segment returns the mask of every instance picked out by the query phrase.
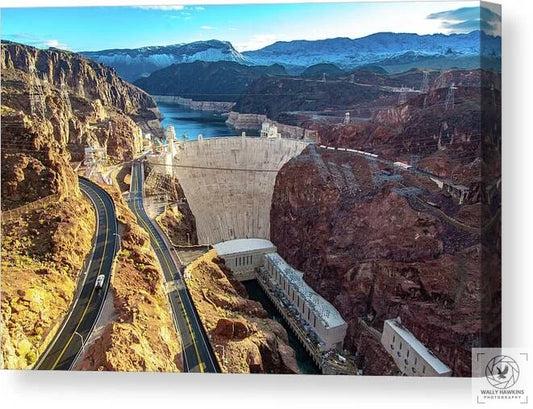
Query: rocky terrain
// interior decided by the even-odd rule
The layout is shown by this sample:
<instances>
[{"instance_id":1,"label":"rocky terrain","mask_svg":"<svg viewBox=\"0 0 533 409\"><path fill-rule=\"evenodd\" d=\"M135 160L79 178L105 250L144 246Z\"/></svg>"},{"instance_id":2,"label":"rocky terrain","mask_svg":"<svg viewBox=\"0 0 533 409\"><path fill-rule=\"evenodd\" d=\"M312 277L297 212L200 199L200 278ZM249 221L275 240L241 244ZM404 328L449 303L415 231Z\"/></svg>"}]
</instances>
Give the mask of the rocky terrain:
<instances>
[{"instance_id":1,"label":"rocky terrain","mask_svg":"<svg viewBox=\"0 0 533 409\"><path fill-rule=\"evenodd\" d=\"M383 320L400 316L404 325L453 370L455 376L468 376L470 372L470 347L482 345L498 345L499 329L498 318L491 323L488 317L497 317L500 286L498 242L481 245L481 224L497 238L498 222L487 225L490 221L481 217L482 203L460 206L421 177L410 174L394 175L382 171L376 163L347 152L317 151L312 147L285 165L277 176L271 213L271 238L280 253L291 265L305 272L304 279L336 307L349 325L345 344L352 352L358 350L366 374L391 373L390 359L377 342L372 343L361 328L361 319L377 330L382 331ZM427 201L438 204L438 210ZM487 299L494 303L488 308Z\"/></svg>"},{"instance_id":2,"label":"rocky terrain","mask_svg":"<svg viewBox=\"0 0 533 409\"><path fill-rule=\"evenodd\" d=\"M91 247L95 226L94 212L90 204L77 194L50 203L10 220L2 219L1 302L1 355L0 368L11 369L24 369L31 368L53 338L70 308L77 285L78 274Z\"/></svg>"},{"instance_id":3,"label":"rocky terrain","mask_svg":"<svg viewBox=\"0 0 533 409\"><path fill-rule=\"evenodd\" d=\"M389 95L390 91L378 88L361 85L347 81L331 81L313 80L296 77L275 77L263 77L253 82L246 91L237 101L233 110L243 114L250 113L267 115L269 119L282 122L279 117L283 114L298 111L343 110L356 108L360 105L364 105ZM298 125L294 123L287 123L291 125Z\"/></svg>"},{"instance_id":4,"label":"rocky terrain","mask_svg":"<svg viewBox=\"0 0 533 409\"><path fill-rule=\"evenodd\" d=\"M215 251L211 250L190 264L184 273L191 277L187 282L194 302L204 326L210 338L223 372L230 373L298 373L294 350L289 346L286 330L277 322L269 318L260 303L246 298L246 291L240 283L232 278L232 274L224 265L222 260L218 258Z\"/></svg>"},{"instance_id":5,"label":"rocky terrain","mask_svg":"<svg viewBox=\"0 0 533 409\"><path fill-rule=\"evenodd\" d=\"M326 63L320 63L322 64L317 64L307 67L300 75L301 77L306 78L322 79L324 74L326 75L326 78L335 78L346 74L346 72L342 70L334 64Z\"/></svg>"},{"instance_id":6,"label":"rocky terrain","mask_svg":"<svg viewBox=\"0 0 533 409\"><path fill-rule=\"evenodd\" d=\"M1 282L2 368L31 368L53 338L72 302L80 270L93 242L95 219L92 207L81 195L72 161L83 159L83 146L106 146L108 154L116 160L131 158L137 148L139 127L156 132L160 129L155 103L146 93L122 81L113 70L74 54L56 50L43 51L13 43L2 44L2 219L2 278ZM122 250L113 275L112 286L117 320L106 327L103 335L88 352L92 355L81 363L84 369L157 370L171 371L180 369L180 345L170 319L166 297L161 288L161 278L146 236L136 225L133 217L121 203L119 210L123 230ZM120 203L119 195L114 190L115 200Z\"/></svg>"},{"instance_id":7,"label":"rocky terrain","mask_svg":"<svg viewBox=\"0 0 533 409\"><path fill-rule=\"evenodd\" d=\"M260 66L248 66L228 61L209 62L198 61L190 63L175 64L154 72L147 77L135 81L136 85L152 95L175 95L200 101L235 101L254 80L266 75L288 75L282 65Z\"/></svg>"},{"instance_id":8,"label":"rocky terrain","mask_svg":"<svg viewBox=\"0 0 533 409\"><path fill-rule=\"evenodd\" d=\"M122 199L118 186L105 187L113 196L116 206L121 233L121 249L118 254L110 289L113 299L113 309L98 338L87 347L75 369L84 370L177 372L183 370L181 342L173 324L167 297L163 289L164 279L151 245L148 234L137 225L135 217Z\"/></svg>"},{"instance_id":9,"label":"rocky terrain","mask_svg":"<svg viewBox=\"0 0 533 409\"><path fill-rule=\"evenodd\" d=\"M472 71L453 71L444 73L434 78L430 83L430 91L426 94L414 95L405 103L389 108L376 111L371 120L348 126L339 125L322 127L319 131L320 141L327 145L347 147L377 153L381 156L393 160L401 160L409 164L412 155L416 155L420 160L418 167L467 186L480 181L481 175L488 171L482 164L495 164L493 176L499 174L500 170L499 150L501 149L501 92L499 88L500 79L497 74L479 70ZM450 84L455 84L454 97L454 105L446 104ZM481 153L492 156L481 161Z\"/></svg>"},{"instance_id":10,"label":"rocky terrain","mask_svg":"<svg viewBox=\"0 0 533 409\"><path fill-rule=\"evenodd\" d=\"M52 49L42 50L15 43L2 43L2 131L9 130L11 137L2 139L3 152L22 148L39 151L43 149L38 143L28 139L27 134L52 133L57 143L68 148L75 160L83 159L83 148L87 146L106 147L108 155L119 160L128 159L139 149L142 142L139 136L140 130L160 136L162 130L158 120L160 114L154 101L148 94L120 79L112 69L72 53Z\"/></svg>"},{"instance_id":11,"label":"rocky terrain","mask_svg":"<svg viewBox=\"0 0 533 409\"><path fill-rule=\"evenodd\" d=\"M169 207L156 218L158 222L173 244L186 246L187 245L193 245L198 243L196 231L196 226L194 216L187 205L186 209L175 207Z\"/></svg>"}]
</instances>

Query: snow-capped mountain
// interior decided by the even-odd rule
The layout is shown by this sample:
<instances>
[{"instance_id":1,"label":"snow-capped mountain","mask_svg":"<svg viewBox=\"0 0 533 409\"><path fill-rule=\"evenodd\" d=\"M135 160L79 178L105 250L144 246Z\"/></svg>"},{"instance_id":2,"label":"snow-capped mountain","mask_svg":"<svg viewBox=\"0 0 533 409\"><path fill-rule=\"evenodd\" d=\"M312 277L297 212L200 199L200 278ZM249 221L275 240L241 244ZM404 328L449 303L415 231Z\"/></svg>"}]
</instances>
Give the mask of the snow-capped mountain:
<instances>
[{"instance_id":1,"label":"snow-capped mountain","mask_svg":"<svg viewBox=\"0 0 533 409\"><path fill-rule=\"evenodd\" d=\"M444 69L454 67L471 69L480 67L480 53L484 56L483 65L498 70L501 58L501 38L485 34L481 31L474 31L467 34L444 34L422 35L407 33L378 33L357 39L339 38L312 41L298 40L287 42L278 42L256 51L248 51L241 53L234 49L230 42L214 40L164 46L153 46L135 49L115 49L99 51L81 52L85 56L114 68L125 80L132 81L147 76L155 71L176 63L185 63L197 61L231 61L246 65L263 65L282 64L291 74L299 74L308 67L319 64L333 64L343 70L348 71L368 65L380 66L390 72L404 71L413 68Z\"/></svg>"},{"instance_id":2,"label":"snow-capped mountain","mask_svg":"<svg viewBox=\"0 0 533 409\"><path fill-rule=\"evenodd\" d=\"M409 33L378 33L357 39L339 38L311 41L302 40L286 42L277 42L259 50L242 52L252 63L267 65L279 62L289 68L305 67L322 63L332 63L343 69L352 69L369 64L405 64L411 62L420 62L429 58L447 58L459 62L464 59L479 55L481 48L484 55L489 55L497 58L501 57L501 38L488 35L480 31L474 31L467 34L446 34L421 35Z\"/></svg>"},{"instance_id":3,"label":"snow-capped mountain","mask_svg":"<svg viewBox=\"0 0 533 409\"><path fill-rule=\"evenodd\" d=\"M157 70L168 66L175 63L182 63L198 61L230 61L247 64L249 60L236 50L233 47L230 42L215 40L201 41L186 44L178 44L166 46L153 46L134 49L112 49L108 50L80 52L84 56L114 68L120 74L122 78L129 81L133 81L139 78L146 77L151 73Z\"/></svg>"}]
</instances>

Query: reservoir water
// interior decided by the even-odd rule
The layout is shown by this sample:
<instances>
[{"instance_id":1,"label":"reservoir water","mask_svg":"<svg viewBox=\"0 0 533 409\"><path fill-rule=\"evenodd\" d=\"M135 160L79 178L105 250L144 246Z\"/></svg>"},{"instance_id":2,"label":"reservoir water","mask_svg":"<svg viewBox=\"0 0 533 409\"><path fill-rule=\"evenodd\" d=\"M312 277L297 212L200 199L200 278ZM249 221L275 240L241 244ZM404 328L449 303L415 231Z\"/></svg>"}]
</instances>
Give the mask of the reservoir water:
<instances>
[{"instance_id":1,"label":"reservoir water","mask_svg":"<svg viewBox=\"0 0 533 409\"><path fill-rule=\"evenodd\" d=\"M240 131L228 126L225 122L227 118L223 115L206 111L191 110L181 105L175 104L158 102L158 107L164 118L161 122L165 130L168 125L173 125L178 139L187 140L196 140L199 133L205 138L222 137L240 135ZM248 136L256 136L257 132L245 131Z\"/></svg>"},{"instance_id":2,"label":"reservoir water","mask_svg":"<svg viewBox=\"0 0 533 409\"><path fill-rule=\"evenodd\" d=\"M267 311L269 318L273 319L280 323L286 330L288 334L289 344L295 351L297 363L301 373L304 374L320 374L321 372L305 349L301 344L292 330L285 322L283 318L276 308L264 292L256 279L242 282L247 292L250 299L260 302L264 309Z\"/></svg>"}]
</instances>

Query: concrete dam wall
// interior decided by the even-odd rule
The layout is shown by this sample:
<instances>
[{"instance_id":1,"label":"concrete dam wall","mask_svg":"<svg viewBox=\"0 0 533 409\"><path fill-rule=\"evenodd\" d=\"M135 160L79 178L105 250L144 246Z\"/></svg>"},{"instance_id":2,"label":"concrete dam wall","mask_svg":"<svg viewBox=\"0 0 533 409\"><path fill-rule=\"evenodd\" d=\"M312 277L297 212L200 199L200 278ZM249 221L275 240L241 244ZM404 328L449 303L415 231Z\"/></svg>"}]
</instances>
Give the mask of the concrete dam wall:
<instances>
[{"instance_id":1,"label":"concrete dam wall","mask_svg":"<svg viewBox=\"0 0 533 409\"><path fill-rule=\"evenodd\" d=\"M196 219L199 243L215 243L240 238L270 238L270 209L276 175L283 165L293 157L301 153L308 143L299 140L233 137L234 138L217 138L179 143L173 161L174 176L178 178L183 189L189 205Z\"/></svg>"}]
</instances>

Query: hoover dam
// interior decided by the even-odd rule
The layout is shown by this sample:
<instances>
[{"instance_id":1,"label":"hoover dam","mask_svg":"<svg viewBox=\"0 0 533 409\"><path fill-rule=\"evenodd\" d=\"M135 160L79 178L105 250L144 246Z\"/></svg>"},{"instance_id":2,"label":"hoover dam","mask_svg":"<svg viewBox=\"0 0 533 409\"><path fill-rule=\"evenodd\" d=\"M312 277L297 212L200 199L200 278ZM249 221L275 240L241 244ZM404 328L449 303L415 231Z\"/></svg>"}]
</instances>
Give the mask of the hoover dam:
<instances>
[{"instance_id":1,"label":"hoover dam","mask_svg":"<svg viewBox=\"0 0 533 409\"><path fill-rule=\"evenodd\" d=\"M196 219L198 239L199 243L211 244L239 238L270 238L270 210L274 186L277 173L285 163L302 152L309 142L282 138L242 137L218 138L181 142L176 146L172 161L172 174L179 180L190 208Z\"/></svg>"}]
</instances>

